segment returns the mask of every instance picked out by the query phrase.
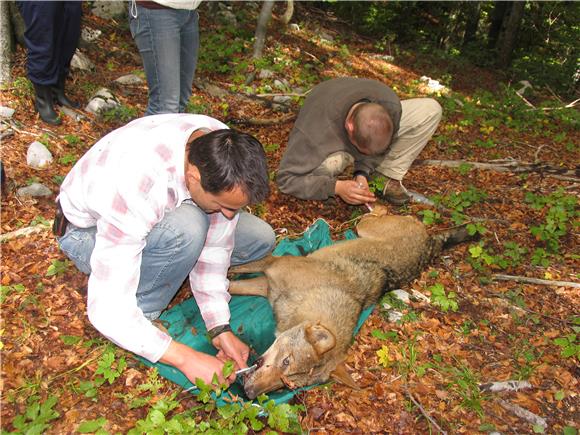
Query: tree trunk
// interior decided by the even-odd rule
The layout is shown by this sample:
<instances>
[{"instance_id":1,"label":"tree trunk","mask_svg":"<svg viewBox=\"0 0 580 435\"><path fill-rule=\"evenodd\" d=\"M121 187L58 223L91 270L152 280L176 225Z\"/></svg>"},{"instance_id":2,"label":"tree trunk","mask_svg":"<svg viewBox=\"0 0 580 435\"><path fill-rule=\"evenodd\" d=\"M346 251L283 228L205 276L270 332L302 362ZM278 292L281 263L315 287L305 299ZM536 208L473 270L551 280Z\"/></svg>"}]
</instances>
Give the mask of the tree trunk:
<instances>
[{"instance_id":1,"label":"tree trunk","mask_svg":"<svg viewBox=\"0 0 580 435\"><path fill-rule=\"evenodd\" d=\"M491 21L489 30L488 35L488 48L492 49L496 47L501 30L505 15L508 10L508 6L510 6L512 2L504 1L496 1L494 4L494 8L491 17Z\"/></svg>"},{"instance_id":2,"label":"tree trunk","mask_svg":"<svg viewBox=\"0 0 580 435\"><path fill-rule=\"evenodd\" d=\"M513 52L517 39L518 32L520 27L524 12L526 1L516 1L512 3L510 12L503 32L502 33L498 46L499 51L498 54L497 65L501 68L507 68L510 64Z\"/></svg>"},{"instance_id":3,"label":"tree trunk","mask_svg":"<svg viewBox=\"0 0 580 435\"><path fill-rule=\"evenodd\" d=\"M463 40L463 46L464 46L475 40L476 34L478 27L480 19L480 15L481 3L478 1L469 1L465 3L466 15L466 19L465 30Z\"/></svg>"},{"instance_id":4,"label":"tree trunk","mask_svg":"<svg viewBox=\"0 0 580 435\"><path fill-rule=\"evenodd\" d=\"M272 15L272 11L274 4L274 0L267 0L263 2L261 11L258 19L257 26L255 34L255 40L254 47L253 58L257 59L262 57L266 36L268 24Z\"/></svg>"},{"instance_id":5,"label":"tree trunk","mask_svg":"<svg viewBox=\"0 0 580 435\"><path fill-rule=\"evenodd\" d=\"M287 0L287 5L286 10L284 14L281 19L282 23L286 26L287 26L292 18L294 10L294 0Z\"/></svg>"},{"instance_id":6,"label":"tree trunk","mask_svg":"<svg viewBox=\"0 0 580 435\"><path fill-rule=\"evenodd\" d=\"M12 50L13 44L13 36L12 27L10 23L9 3L0 0L0 86L10 81L11 77Z\"/></svg>"}]
</instances>

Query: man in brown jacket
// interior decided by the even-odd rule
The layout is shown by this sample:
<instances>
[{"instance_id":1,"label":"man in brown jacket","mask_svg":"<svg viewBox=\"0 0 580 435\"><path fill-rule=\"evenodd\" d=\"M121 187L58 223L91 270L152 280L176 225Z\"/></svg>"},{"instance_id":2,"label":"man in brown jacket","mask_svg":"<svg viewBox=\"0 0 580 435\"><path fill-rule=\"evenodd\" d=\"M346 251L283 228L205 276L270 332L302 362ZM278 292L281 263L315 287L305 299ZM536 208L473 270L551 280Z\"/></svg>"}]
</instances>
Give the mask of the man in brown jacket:
<instances>
[{"instance_id":1,"label":"man in brown jacket","mask_svg":"<svg viewBox=\"0 0 580 435\"><path fill-rule=\"evenodd\" d=\"M401 182L415 159L435 132L442 115L442 108L434 99L420 98L401 101L391 88L376 80L353 78L339 78L326 81L314 87L306 99L291 133L287 147L278 171L277 182L282 192L304 199L324 200L332 196L338 196L348 203L355 205L376 202L374 194L369 190L368 181L374 171L386 176L385 190L381 193L384 199L396 205L401 205L411 199ZM337 180L339 176L350 164L354 164L354 178L350 180Z\"/></svg>"}]
</instances>

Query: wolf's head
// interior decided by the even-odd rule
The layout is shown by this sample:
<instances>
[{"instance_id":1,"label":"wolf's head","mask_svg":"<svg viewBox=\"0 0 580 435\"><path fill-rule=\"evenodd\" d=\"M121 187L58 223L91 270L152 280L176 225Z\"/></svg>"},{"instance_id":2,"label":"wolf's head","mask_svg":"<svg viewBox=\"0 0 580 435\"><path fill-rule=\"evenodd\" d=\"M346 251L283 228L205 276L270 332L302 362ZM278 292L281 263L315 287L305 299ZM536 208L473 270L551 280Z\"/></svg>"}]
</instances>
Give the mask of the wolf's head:
<instances>
[{"instance_id":1,"label":"wolf's head","mask_svg":"<svg viewBox=\"0 0 580 435\"><path fill-rule=\"evenodd\" d=\"M318 323L304 322L296 326L280 333L270 348L256 361L258 368L244 379L244 388L247 396L252 399L261 394L270 392L281 388L285 386L292 389L327 381L332 378L348 385L354 388L358 388L343 366L344 353L339 355L334 334L329 329Z\"/></svg>"}]
</instances>

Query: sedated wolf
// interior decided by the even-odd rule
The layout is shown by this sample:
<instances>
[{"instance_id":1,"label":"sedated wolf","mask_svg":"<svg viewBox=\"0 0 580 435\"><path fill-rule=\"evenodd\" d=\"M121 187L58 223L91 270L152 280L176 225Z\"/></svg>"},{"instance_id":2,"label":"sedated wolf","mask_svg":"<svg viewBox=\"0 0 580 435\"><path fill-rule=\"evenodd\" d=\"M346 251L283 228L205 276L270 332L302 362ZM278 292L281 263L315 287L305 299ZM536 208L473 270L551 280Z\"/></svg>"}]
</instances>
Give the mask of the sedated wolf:
<instances>
[{"instance_id":1,"label":"sedated wolf","mask_svg":"<svg viewBox=\"0 0 580 435\"><path fill-rule=\"evenodd\" d=\"M277 320L276 339L269 349L256 361L257 369L244 377L245 394L252 399L260 395L286 386L292 389L333 379L356 389L356 384L345 369L344 362L360 312L375 303L385 291L396 289L416 278L428 263L445 248L470 239L465 226L430 236L422 223L413 217L388 215L385 207L377 206L372 213L363 216L356 228L359 238L334 244L316 251L305 257L286 256L278 257L271 256L255 262L231 268L230 273L264 272L263 276L230 282L230 294L267 296Z\"/></svg>"}]
</instances>

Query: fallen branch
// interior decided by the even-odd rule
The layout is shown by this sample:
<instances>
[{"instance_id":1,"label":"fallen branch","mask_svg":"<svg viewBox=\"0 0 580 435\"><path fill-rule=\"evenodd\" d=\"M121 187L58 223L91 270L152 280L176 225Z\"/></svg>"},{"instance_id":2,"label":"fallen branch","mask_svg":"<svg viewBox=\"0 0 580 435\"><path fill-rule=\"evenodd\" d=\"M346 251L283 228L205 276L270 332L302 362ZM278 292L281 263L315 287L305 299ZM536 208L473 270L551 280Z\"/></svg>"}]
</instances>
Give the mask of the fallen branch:
<instances>
[{"instance_id":1,"label":"fallen branch","mask_svg":"<svg viewBox=\"0 0 580 435\"><path fill-rule=\"evenodd\" d=\"M0 243L13 239L20 237L27 236L33 234L39 233L52 228L53 220L49 220L47 224L39 224L34 226L21 228L4 234L0 234Z\"/></svg>"},{"instance_id":2,"label":"fallen branch","mask_svg":"<svg viewBox=\"0 0 580 435\"><path fill-rule=\"evenodd\" d=\"M410 399L421 412L426 419L443 435L447 435L447 432L442 429L437 423L426 411L422 406L413 396L407 388L406 389L406 393Z\"/></svg>"},{"instance_id":3,"label":"fallen branch","mask_svg":"<svg viewBox=\"0 0 580 435\"><path fill-rule=\"evenodd\" d=\"M296 114L292 114L283 117L271 119L248 118L244 119L229 119L225 122L229 123L236 124L254 125L261 126L276 125L288 122L296 118Z\"/></svg>"},{"instance_id":4,"label":"fallen branch","mask_svg":"<svg viewBox=\"0 0 580 435\"><path fill-rule=\"evenodd\" d=\"M523 408L518 405L499 399L498 402L503 408L513 413L518 417L523 419L533 425L542 426L545 430L547 427L547 423L545 419Z\"/></svg>"},{"instance_id":5,"label":"fallen branch","mask_svg":"<svg viewBox=\"0 0 580 435\"><path fill-rule=\"evenodd\" d=\"M529 110L540 110L545 111L560 110L568 108L572 108L576 106L580 100L580 98L579 98L563 106L557 107L545 107L530 109L526 109Z\"/></svg>"},{"instance_id":6,"label":"fallen branch","mask_svg":"<svg viewBox=\"0 0 580 435\"><path fill-rule=\"evenodd\" d=\"M499 274L494 274L491 278L495 280L506 281L514 281L522 283L536 284L541 285L554 286L565 287L580 288L580 283L569 282L565 281L547 280L543 279L533 278L522 276L518 276Z\"/></svg>"},{"instance_id":7,"label":"fallen branch","mask_svg":"<svg viewBox=\"0 0 580 435\"><path fill-rule=\"evenodd\" d=\"M520 162L509 159L502 161L496 161L492 163L482 162L474 162L459 160L419 160L415 161L415 165L440 166L455 168L466 165L469 165L476 169L491 170L501 172L511 172L515 173L530 172L534 172L568 181L580 182L580 171L578 168L574 169L560 168L545 164L536 163Z\"/></svg>"},{"instance_id":8,"label":"fallen branch","mask_svg":"<svg viewBox=\"0 0 580 435\"><path fill-rule=\"evenodd\" d=\"M517 391L524 389L528 389L533 387L528 381L523 381L512 380L508 381L496 382L481 384L479 386L480 391L487 392Z\"/></svg>"}]
</instances>

